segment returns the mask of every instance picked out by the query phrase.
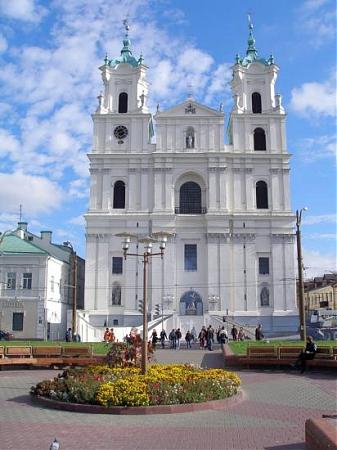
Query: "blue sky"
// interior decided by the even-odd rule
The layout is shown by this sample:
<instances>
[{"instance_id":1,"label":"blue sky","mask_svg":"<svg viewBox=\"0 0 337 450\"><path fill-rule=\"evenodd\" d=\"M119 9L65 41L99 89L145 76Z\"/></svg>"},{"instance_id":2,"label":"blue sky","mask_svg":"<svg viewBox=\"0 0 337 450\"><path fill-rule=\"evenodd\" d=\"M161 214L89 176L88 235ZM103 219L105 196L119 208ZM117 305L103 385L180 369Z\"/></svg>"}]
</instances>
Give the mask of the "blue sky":
<instances>
[{"instance_id":1,"label":"blue sky","mask_svg":"<svg viewBox=\"0 0 337 450\"><path fill-rule=\"evenodd\" d=\"M149 68L148 77L152 84L150 103L153 113L158 102L162 110L184 99L191 82L196 100L214 107L224 102L227 118L232 105L228 82L236 53L244 54L247 43L247 12L252 14L257 49L262 57L273 54L280 69L276 90L283 95L283 103L288 114L288 147L293 156L291 164L292 202L293 211L307 205L302 228L306 276L336 270L336 4L334 0L255 0L235 2L224 0L66 0L0 0L0 162L0 230L14 229L19 217L19 205L23 204L23 220L28 221L30 231L52 230L55 242L71 241L81 255L85 256L85 233L82 215L87 209L89 176L86 153L90 151L92 132L91 113L95 110L102 85L99 69L106 51L110 58L119 56L123 35L122 20L128 14L133 52L138 57L141 51Z\"/></svg>"}]
</instances>

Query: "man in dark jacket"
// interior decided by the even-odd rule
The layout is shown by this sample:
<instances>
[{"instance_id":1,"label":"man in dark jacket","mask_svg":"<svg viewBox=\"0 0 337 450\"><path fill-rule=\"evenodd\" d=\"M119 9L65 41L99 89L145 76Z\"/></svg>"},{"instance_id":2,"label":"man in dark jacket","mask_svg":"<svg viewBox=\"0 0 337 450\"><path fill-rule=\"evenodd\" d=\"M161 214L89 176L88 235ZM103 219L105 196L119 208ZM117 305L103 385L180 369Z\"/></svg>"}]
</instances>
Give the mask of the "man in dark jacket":
<instances>
[{"instance_id":1,"label":"man in dark jacket","mask_svg":"<svg viewBox=\"0 0 337 450\"><path fill-rule=\"evenodd\" d=\"M258 326L255 330L255 339L258 341L263 339L264 337L263 333L262 332L262 325L260 324L258 324Z\"/></svg>"},{"instance_id":2,"label":"man in dark jacket","mask_svg":"<svg viewBox=\"0 0 337 450\"><path fill-rule=\"evenodd\" d=\"M305 350L300 353L298 358L295 364L295 367L299 367L301 373L305 373L304 372L306 368L306 361L314 359L315 355L317 351L317 346L314 342L312 336L308 336L306 345Z\"/></svg>"}]
</instances>

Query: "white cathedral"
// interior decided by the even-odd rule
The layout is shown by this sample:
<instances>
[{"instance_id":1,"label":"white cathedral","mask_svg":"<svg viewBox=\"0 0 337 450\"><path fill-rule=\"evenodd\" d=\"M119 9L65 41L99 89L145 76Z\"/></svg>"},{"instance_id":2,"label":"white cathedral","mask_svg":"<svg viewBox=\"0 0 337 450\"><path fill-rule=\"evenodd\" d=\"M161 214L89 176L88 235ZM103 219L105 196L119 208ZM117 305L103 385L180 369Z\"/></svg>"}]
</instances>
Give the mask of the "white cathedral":
<instances>
[{"instance_id":1,"label":"white cathedral","mask_svg":"<svg viewBox=\"0 0 337 450\"><path fill-rule=\"evenodd\" d=\"M120 56L111 60L106 57L100 69L105 89L98 99L98 108L93 115L94 129L93 149L89 155L91 180L89 209L86 215L86 243L85 308L80 319L94 329L138 326L143 322L139 307L143 293L142 258L133 257L123 258L121 238L115 235L125 231L142 237L161 230L173 233L167 244L164 259L153 257L149 266L148 312L152 317L159 308L167 330L178 326L184 330L210 323L220 324L224 315L239 324L262 324L265 331L272 333L296 331L298 326L295 286L293 214L290 206L289 161L285 130L286 116L279 94L275 93L275 84L279 69L271 55L268 59L259 57L250 25L246 57L236 56L231 84L234 102L227 126L228 144L225 144L225 117L221 107L217 110L198 103L191 95L183 102L167 110L159 109L153 117L147 106L149 85L146 79L147 68L141 55L139 59L133 56L127 30ZM135 242L130 248L131 253L143 252L142 244Z\"/></svg>"}]
</instances>

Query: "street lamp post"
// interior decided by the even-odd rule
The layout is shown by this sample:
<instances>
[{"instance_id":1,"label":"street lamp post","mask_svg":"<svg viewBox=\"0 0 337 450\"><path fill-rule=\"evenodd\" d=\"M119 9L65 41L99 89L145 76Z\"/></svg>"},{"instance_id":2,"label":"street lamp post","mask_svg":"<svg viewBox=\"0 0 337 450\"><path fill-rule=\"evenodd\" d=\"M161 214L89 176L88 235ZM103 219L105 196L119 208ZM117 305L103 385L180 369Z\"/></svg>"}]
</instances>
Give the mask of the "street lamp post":
<instances>
[{"instance_id":1,"label":"street lamp post","mask_svg":"<svg viewBox=\"0 0 337 450\"><path fill-rule=\"evenodd\" d=\"M143 258L143 330L142 353L141 370L144 375L147 373L148 347L148 331L147 308L147 295L148 289L147 285L148 279L148 264L151 257L158 256L163 257L166 246L167 238L172 235L172 233L162 232L158 232L154 233L150 236L139 238L141 236L125 232L123 233L116 234L117 237L121 237L123 241L122 240L124 259L128 256L135 256ZM129 253L129 246L132 239L136 239L140 243L144 243L144 253ZM158 242L159 244L160 252L152 253L152 248L153 244Z\"/></svg>"},{"instance_id":2,"label":"street lamp post","mask_svg":"<svg viewBox=\"0 0 337 450\"><path fill-rule=\"evenodd\" d=\"M303 262L301 242L301 232L300 228L302 217L302 212L308 209L305 207L296 211L296 228L297 250L298 274L298 294L299 304L300 326L300 334L301 340L306 341L306 322L304 300L304 294L303 271Z\"/></svg>"},{"instance_id":3,"label":"street lamp post","mask_svg":"<svg viewBox=\"0 0 337 450\"><path fill-rule=\"evenodd\" d=\"M71 249L71 270L72 276L71 287L73 290L72 314L72 333L73 339L76 335L77 321L77 286L77 257L76 252L73 247L73 246L70 241L68 241L64 242L64 246L65 245Z\"/></svg>"}]
</instances>

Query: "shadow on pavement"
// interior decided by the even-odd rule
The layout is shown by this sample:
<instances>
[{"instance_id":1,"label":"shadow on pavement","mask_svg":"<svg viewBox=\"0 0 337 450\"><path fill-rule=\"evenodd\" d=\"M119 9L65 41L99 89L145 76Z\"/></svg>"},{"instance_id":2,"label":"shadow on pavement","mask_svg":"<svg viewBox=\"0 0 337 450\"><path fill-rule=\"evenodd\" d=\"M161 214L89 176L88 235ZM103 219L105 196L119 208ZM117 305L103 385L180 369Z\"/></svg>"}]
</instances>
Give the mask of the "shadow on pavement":
<instances>
[{"instance_id":1,"label":"shadow on pavement","mask_svg":"<svg viewBox=\"0 0 337 450\"><path fill-rule=\"evenodd\" d=\"M33 403L30 395L29 394L23 395L11 398L6 401L13 402L21 404L28 404L32 406L34 406L34 403Z\"/></svg>"},{"instance_id":2,"label":"shadow on pavement","mask_svg":"<svg viewBox=\"0 0 337 450\"><path fill-rule=\"evenodd\" d=\"M296 444L281 445L264 447L265 450L305 450L306 448L306 447L305 443L294 443Z\"/></svg>"},{"instance_id":3,"label":"shadow on pavement","mask_svg":"<svg viewBox=\"0 0 337 450\"><path fill-rule=\"evenodd\" d=\"M201 367L206 368L219 368L223 369L224 367L224 361L222 353L206 353L205 355L204 353L201 363Z\"/></svg>"}]
</instances>

